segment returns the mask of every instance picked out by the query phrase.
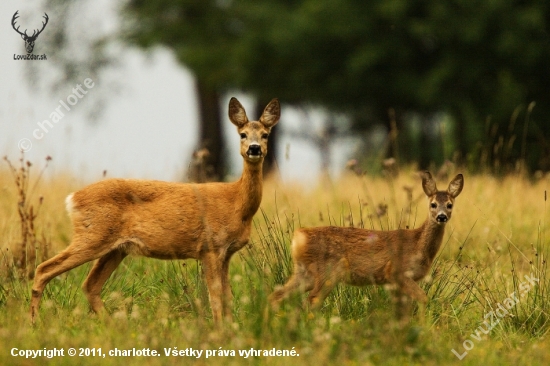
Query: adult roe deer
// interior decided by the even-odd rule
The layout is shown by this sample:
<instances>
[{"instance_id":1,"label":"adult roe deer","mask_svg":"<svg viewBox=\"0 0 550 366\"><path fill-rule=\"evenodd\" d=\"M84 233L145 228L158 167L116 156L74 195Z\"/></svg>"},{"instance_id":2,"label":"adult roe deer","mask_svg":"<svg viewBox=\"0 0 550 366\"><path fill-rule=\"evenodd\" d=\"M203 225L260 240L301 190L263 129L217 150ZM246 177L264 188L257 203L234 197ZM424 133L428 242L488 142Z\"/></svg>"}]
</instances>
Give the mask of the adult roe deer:
<instances>
[{"instance_id":1,"label":"adult roe deer","mask_svg":"<svg viewBox=\"0 0 550 366\"><path fill-rule=\"evenodd\" d=\"M422 186L429 203L429 215L425 222L417 229L401 229L389 231L379 231L348 227L326 227L302 228L295 231L291 246L294 268L293 274L285 285L275 290L270 296L270 302L274 306L294 292L309 292L308 300L314 307L318 307L333 288L341 281L351 285L361 286L375 284L400 284L401 292L422 303L427 303L427 296L416 282L425 277L442 242L445 226L451 216L455 198L461 193L464 182L462 174L458 174L449 184L447 191L438 191L434 180L429 172L423 172Z\"/></svg>"},{"instance_id":2,"label":"adult roe deer","mask_svg":"<svg viewBox=\"0 0 550 366\"><path fill-rule=\"evenodd\" d=\"M192 184L140 180L110 179L92 184L68 196L66 202L74 229L74 236L70 245L61 253L37 266L32 292L31 307L31 319L34 324L44 288L51 279L71 269L98 258L82 286L93 311L99 313L105 309L100 294L103 285L115 269L129 253L161 259L183 259L192 258L202 261L214 322L219 323L224 316L230 321L232 296L228 275L230 257L249 242L252 219L259 207L262 197L262 164L267 151L268 134L280 118L280 106L277 99L273 99L266 107L258 121L249 121L243 107L236 98L231 98L229 105L229 117L241 136L240 152L244 160L244 166L241 178L237 182Z\"/></svg>"}]
</instances>

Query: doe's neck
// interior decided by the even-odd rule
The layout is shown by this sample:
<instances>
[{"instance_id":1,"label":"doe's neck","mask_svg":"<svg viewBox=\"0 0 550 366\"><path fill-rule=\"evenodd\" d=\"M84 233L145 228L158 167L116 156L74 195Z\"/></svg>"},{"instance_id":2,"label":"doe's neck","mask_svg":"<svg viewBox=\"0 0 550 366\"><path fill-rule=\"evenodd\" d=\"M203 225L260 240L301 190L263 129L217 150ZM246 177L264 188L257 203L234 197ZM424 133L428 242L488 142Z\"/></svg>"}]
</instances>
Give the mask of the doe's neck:
<instances>
[{"instance_id":1,"label":"doe's neck","mask_svg":"<svg viewBox=\"0 0 550 366\"><path fill-rule=\"evenodd\" d=\"M244 162L243 171L241 177L237 182L239 189L239 197L242 201L241 209L241 213L243 221L251 219L257 211L260 205L262 199L263 183L263 157L260 161L252 163L246 160Z\"/></svg>"}]
</instances>

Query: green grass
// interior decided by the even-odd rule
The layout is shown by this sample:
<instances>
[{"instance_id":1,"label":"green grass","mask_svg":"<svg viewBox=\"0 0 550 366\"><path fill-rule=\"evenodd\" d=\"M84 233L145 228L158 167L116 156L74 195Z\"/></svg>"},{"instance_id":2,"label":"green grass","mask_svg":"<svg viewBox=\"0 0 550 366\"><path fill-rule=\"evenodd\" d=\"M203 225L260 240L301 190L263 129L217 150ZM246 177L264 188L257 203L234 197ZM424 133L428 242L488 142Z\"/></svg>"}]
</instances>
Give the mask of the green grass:
<instances>
[{"instance_id":1,"label":"green grass","mask_svg":"<svg viewBox=\"0 0 550 366\"><path fill-rule=\"evenodd\" d=\"M185 356L164 356L165 348L204 350L202 357L192 361L196 365L228 364L289 365L333 364L352 365L452 364L471 365L544 365L550 362L547 335L549 327L546 221L546 203L544 193L550 180L529 181L521 177L509 177L499 181L488 176L466 176L464 192L457 198L456 209L446 231L443 246L433 266L431 275L421 284L428 294L429 302L424 310L414 306L410 309L410 323L400 327L394 318L394 308L390 294L381 285L362 288L339 286L328 297L320 311L311 312L303 305L304 295L291 298L275 313L267 311L267 298L275 286L284 282L292 271L289 244L293 229L303 226L337 224L392 229L403 223L412 226L420 225L427 213L418 178L408 171L391 180L369 177L345 177L328 187L324 185L307 189L274 181L266 182L262 207L255 217L251 243L237 254L231 262L230 276L234 295L234 322L217 329L213 324L207 294L199 263L195 261L164 261L133 257L126 258L103 288L102 298L111 317L103 319L89 313L89 307L80 287L90 268L89 263L58 277L46 287L37 324L31 327L28 311L31 281L19 278L10 255L18 240L17 199L9 175L0 170L0 247L0 364L31 365L49 363L57 365L92 364L177 364L192 362ZM66 177L59 176L40 183L34 196L45 196L44 205L37 221L37 231L51 239L50 253L56 253L69 243L72 234L63 207L63 197L78 186L68 185ZM476 331L483 323L485 315L494 310L514 291L521 292L524 276L531 274L539 279L487 335ZM65 355L70 347L108 350L155 349L161 357L72 357ZM12 348L27 350L64 348L65 357L27 359L10 355ZM295 350L299 357L239 356L239 350L274 350ZM461 355L470 341L473 346L461 361L451 352L452 348ZM413 199L407 198L403 185L413 186ZM386 214L376 215L380 204L388 205ZM235 352L235 356L218 356L222 350ZM207 349L217 355L205 358ZM441 189L449 182L438 180Z\"/></svg>"}]
</instances>

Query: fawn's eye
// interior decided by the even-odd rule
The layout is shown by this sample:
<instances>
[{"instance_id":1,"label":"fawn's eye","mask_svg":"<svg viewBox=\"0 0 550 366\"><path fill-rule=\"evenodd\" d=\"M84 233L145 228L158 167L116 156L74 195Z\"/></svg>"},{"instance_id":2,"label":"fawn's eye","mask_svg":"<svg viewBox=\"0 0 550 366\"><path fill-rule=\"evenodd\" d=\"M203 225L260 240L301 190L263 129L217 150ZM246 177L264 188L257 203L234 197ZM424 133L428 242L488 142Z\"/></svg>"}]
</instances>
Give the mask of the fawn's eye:
<instances>
[{"instance_id":1,"label":"fawn's eye","mask_svg":"<svg viewBox=\"0 0 550 366\"><path fill-rule=\"evenodd\" d=\"M262 135L262 139L267 139L269 135L270 134L265 133L263 134Z\"/></svg>"},{"instance_id":2,"label":"fawn's eye","mask_svg":"<svg viewBox=\"0 0 550 366\"><path fill-rule=\"evenodd\" d=\"M430 207L434 209L437 208L437 204L436 203L432 203L431 202Z\"/></svg>"},{"instance_id":3,"label":"fawn's eye","mask_svg":"<svg viewBox=\"0 0 550 366\"><path fill-rule=\"evenodd\" d=\"M246 133L241 133L240 135L241 139L246 139L247 137Z\"/></svg>"},{"instance_id":4,"label":"fawn's eye","mask_svg":"<svg viewBox=\"0 0 550 366\"><path fill-rule=\"evenodd\" d=\"M453 205L454 204L448 203L447 205L447 209L452 209Z\"/></svg>"}]
</instances>

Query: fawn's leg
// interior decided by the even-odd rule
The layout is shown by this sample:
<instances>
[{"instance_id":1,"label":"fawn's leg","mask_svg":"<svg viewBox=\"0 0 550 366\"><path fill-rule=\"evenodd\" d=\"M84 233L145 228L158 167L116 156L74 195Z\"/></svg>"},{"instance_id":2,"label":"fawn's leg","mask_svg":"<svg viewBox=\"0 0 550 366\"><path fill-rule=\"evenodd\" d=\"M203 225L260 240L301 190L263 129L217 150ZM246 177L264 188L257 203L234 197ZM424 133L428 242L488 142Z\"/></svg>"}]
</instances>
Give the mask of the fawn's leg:
<instances>
[{"instance_id":1,"label":"fawn's leg","mask_svg":"<svg viewBox=\"0 0 550 366\"><path fill-rule=\"evenodd\" d=\"M407 277L403 281L403 287L402 291L412 299L418 301L419 305L419 313L420 321L423 322L425 321L425 308L428 301L428 297L419 285L414 281Z\"/></svg>"},{"instance_id":2,"label":"fawn's leg","mask_svg":"<svg viewBox=\"0 0 550 366\"><path fill-rule=\"evenodd\" d=\"M427 296L420 286L413 280L405 276L402 280L402 292L407 295L412 299L417 301L423 304L427 304L428 300Z\"/></svg>"},{"instance_id":3,"label":"fawn's leg","mask_svg":"<svg viewBox=\"0 0 550 366\"><path fill-rule=\"evenodd\" d=\"M277 286L274 292L270 295L268 299L272 306L272 307L276 308L281 301L287 298L292 294L296 292L305 292L309 291L313 289L313 281L310 274L305 267L300 263L295 263L295 269L293 274L287 282L282 286Z\"/></svg>"},{"instance_id":4,"label":"fawn's leg","mask_svg":"<svg viewBox=\"0 0 550 366\"><path fill-rule=\"evenodd\" d=\"M316 276L314 288L310 292L308 299L313 308L316 309L320 307L325 299L332 290L344 277L346 272L343 260L327 268L323 268L317 276Z\"/></svg>"},{"instance_id":5,"label":"fawn's leg","mask_svg":"<svg viewBox=\"0 0 550 366\"><path fill-rule=\"evenodd\" d=\"M402 272L399 272L392 268L391 262L389 262L385 269L388 282L395 285L394 294L396 317L401 327L402 326L409 322L411 307L411 300L415 300L423 305L427 303L428 299L425 293L415 281ZM423 319L423 310L420 315Z\"/></svg>"}]
</instances>

